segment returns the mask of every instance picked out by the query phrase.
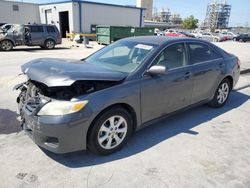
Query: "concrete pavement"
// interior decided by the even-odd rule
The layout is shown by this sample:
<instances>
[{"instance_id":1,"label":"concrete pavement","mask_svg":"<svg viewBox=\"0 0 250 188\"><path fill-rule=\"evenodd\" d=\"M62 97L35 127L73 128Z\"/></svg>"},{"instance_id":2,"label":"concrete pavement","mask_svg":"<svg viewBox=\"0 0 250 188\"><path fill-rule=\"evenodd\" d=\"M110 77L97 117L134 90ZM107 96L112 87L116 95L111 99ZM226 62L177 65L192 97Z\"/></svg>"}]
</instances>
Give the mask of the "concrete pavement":
<instances>
[{"instance_id":1,"label":"concrete pavement","mask_svg":"<svg viewBox=\"0 0 250 188\"><path fill-rule=\"evenodd\" d=\"M250 75L241 76L235 91L231 92L231 96L225 107L218 109L213 109L204 105L175 115L135 133L127 145L121 151L109 156L96 156L86 151L60 155L53 154L37 147L24 132L19 129L17 118L15 98L19 92L12 92L12 86L24 79L17 75L20 71L20 65L31 59L42 57L56 57L81 59L100 47L95 45L93 49L77 48L68 49L64 47L58 50L48 51L37 48L24 49L11 52L0 52L0 91L1 95L0 100L0 187L6 188L13 187L100 187L140 188L148 187L152 188L181 187L243 187L250 187L250 111L250 88L246 87L250 82Z\"/></svg>"}]
</instances>

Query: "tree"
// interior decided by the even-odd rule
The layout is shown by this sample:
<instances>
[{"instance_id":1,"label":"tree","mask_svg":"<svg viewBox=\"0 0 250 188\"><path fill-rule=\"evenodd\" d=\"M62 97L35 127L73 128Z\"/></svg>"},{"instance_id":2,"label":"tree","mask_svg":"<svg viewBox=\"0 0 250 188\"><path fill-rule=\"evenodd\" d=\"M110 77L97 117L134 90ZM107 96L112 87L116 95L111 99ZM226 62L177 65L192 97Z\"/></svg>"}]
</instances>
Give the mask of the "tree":
<instances>
[{"instance_id":1,"label":"tree","mask_svg":"<svg viewBox=\"0 0 250 188\"><path fill-rule=\"evenodd\" d=\"M193 17L195 16L192 15L183 20L182 24L182 28L187 29L193 29L197 28L197 23L198 25L199 20Z\"/></svg>"}]
</instances>

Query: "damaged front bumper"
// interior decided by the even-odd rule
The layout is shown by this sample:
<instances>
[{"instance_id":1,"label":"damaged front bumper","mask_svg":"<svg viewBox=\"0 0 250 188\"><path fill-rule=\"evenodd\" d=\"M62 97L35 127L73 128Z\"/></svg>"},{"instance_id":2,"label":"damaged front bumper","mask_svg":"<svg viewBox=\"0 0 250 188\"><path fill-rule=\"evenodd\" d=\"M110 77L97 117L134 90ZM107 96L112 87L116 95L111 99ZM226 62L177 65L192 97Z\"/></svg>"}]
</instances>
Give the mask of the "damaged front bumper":
<instances>
[{"instance_id":1,"label":"damaged front bumper","mask_svg":"<svg viewBox=\"0 0 250 188\"><path fill-rule=\"evenodd\" d=\"M91 110L87 107L80 112L61 116L38 116L37 114L42 107L52 99L40 95L38 100L33 100L28 98L29 92L29 86L24 83L17 86L16 89L22 90L17 100L19 108L23 130L27 133L34 142L39 146L55 153L66 153L86 149L86 137L88 128L90 124L89 119L91 114Z\"/></svg>"}]
</instances>

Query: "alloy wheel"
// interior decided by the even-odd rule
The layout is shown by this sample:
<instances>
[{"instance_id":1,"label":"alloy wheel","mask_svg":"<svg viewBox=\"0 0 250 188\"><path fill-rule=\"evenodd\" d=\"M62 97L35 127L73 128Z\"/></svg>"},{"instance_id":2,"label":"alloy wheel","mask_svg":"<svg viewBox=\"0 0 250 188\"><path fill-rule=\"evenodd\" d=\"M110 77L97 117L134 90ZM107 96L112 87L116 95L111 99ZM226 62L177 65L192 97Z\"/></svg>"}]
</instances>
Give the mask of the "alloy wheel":
<instances>
[{"instance_id":1,"label":"alloy wheel","mask_svg":"<svg viewBox=\"0 0 250 188\"><path fill-rule=\"evenodd\" d=\"M98 133L98 142L100 146L104 149L105 149L109 150L114 148L121 144L124 139L126 136L128 129L128 125L126 120L121 116L113 116L109 118L102 124Z\"/></svg>"},{"instance_id":2,"label":"alloy wheel","mask_svg":"<svg viewBox=\"0 0 250 188\"><path fill-rule=\"evenodd\" d=\"M49 50L50 49L54 48L54 42L50 40L46 42L46 46Z\"/></svg>"},{"instance_id":3,"label":"alloy wheel","mask_svg":"<svg viewBox=\"0 0 250 188\"><path fill-rule=\"evenodd\" d=\"M219 104L223 104L227 99L229 92L229 87L228 83L224 82L226 83L221 84L221 85L218 90L217 96L217 100Z\"/></svg>"},{"instance_id":4,"label":"alloy wheel","mask_svg":"<svg viewBox=\"0 0 250 188\"><path fill-rule=\"evenodd\" d=\"M11 42L7 41L3 41L1 44L1 46L2 50L7 51L11 50L12 49L12 45Z\"/></svg>"}]
</instances>

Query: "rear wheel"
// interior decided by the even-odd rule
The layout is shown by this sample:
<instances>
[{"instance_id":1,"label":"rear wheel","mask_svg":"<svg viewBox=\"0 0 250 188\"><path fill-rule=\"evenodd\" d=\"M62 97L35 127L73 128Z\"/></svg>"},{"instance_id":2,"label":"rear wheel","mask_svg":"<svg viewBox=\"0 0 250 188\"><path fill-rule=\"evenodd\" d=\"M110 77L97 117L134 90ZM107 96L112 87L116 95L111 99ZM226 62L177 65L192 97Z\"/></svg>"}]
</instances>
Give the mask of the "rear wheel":
<instances>
[{"instance_id":1,"label":"rear wheel","mask_svg":"<svg viewBox=\"0 0 250 188\"><path fill-rule=\"evenodd\" d=\"M124 109L120 107L116 107L108 110L102 114L94 121L93 125L90 129L89 131L87 144L90 151L96 154L99 154L104 155L113 153L117 151L123 147L127 142L132 133L133 130L132 125L132 118L130 114Z\"/></svg>"},{"instance_id":2,"label":"rear wheel","mask_svg":"<svg viewBox=\"0 0 250 188\"><path fill-rule=\"evenodd\" d=\"M12 42L8 40L3 40L5 41L1 41L0 45L0 49L4 51L9 51L13 49L13 43Z\"/></svg>"},{"instance_id":3,"label":"rear wheel","mask_svg":"<svg viewBox=\"0 0 250 188\"><path fill-rule=\"evenodd\" d=\"M55 47L55 41L51 39L49 39L45 41L44 47L47 49L54 49Z\"/></svg>"},{"instance_id":4,"label":"rear wheel","mask_svg":"<svg viewBox=\"0 0 250 188\"><path fill-rule=\"evenodd\" d=\"M224 79L220 84L217 89L212 100L211 102L210 100L209 106L217 108L224 106L229 96L231 89L231 84L229 80L228 79Z\"/></svg>"}]
</instances>

